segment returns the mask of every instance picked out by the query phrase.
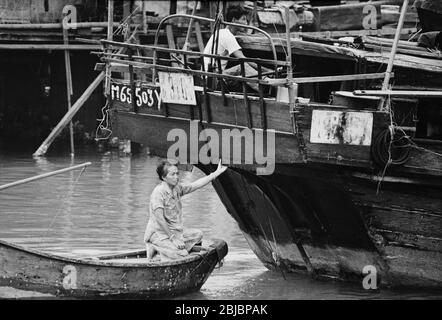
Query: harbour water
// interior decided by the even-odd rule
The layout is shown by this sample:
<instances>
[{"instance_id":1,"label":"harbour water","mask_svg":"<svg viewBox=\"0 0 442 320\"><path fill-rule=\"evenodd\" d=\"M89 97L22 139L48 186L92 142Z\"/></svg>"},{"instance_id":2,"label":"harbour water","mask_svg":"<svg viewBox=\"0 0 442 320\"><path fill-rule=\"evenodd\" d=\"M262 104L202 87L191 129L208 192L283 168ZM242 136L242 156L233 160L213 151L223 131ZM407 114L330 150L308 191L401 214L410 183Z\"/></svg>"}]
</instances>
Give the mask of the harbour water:
<instances>
[{"instance_id":1,"label":"harbour water","mask_svg":"<svg viewBox=\"0 0 442 320\"><path fill-rule=\"evenodd\" d=\"M0 239L48 252L75 257L83 257L123 250L143 248L143 235L148 216L149 197L158 180L155 169L158 159L147 154L127 155L117 151L99 153L95 150L80 151L73 160L66 153L33 159L31 151L9 152L0 151L0 185L17 180L90 161L92 163L84 172L80 170L59 175L0 191ZM212 186L209 185L183 198L184 226L202 229L205 238L220 238L228 243L229 251L221 268L215 270L199 292L177 297L173 299L267 299L276 300L299 299L442 299L442 293L417 290L398 291L384 290L374 292L364 290L360 284L334 281L314 280L306 275L290 274L267 270L250 249L238 226L223 206ZM0 287L0 298L57 298L38 293L18 290L7 287ZM204 174L195 167L192 172L181 172L182 181L195 180Z\"/></svg>"}]
</instances>

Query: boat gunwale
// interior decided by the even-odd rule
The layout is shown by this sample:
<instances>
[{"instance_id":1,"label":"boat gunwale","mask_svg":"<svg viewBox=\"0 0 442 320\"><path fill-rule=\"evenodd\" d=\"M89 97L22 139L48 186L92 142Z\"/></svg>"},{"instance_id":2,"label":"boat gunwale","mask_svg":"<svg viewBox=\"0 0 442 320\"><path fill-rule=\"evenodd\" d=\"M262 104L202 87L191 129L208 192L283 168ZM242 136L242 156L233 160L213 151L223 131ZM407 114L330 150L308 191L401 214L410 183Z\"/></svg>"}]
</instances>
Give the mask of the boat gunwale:
<instances>
[{"instance_id":1,"label":"boat gunwale","mask_svg":"<svg viewBox=\"0 0 442 320\"><path fill-rule=\"evenodd\" d=\"M204 259L215 252L219 246L227 245L226 241L215 239L212 240L213 243L209 246L209 250L202 253L197 252L186 257L170 261L159 262L137 263L109 262L105 260L93 260L94 257L88 258L81 258L65 257L29 248L8 242L0 239L0 246L4 246L10 249L18 250L29 254L43 258L48 258L52 260L56 260L62 262L66 262L94 266L125 268L143 268L148 267L152 268L157 267L167 267L192 263L193 262ZM132 252L139 252L140 248L136 250ZM129 251L126 255L130 255Z\"/></svg>"}]
</instances>

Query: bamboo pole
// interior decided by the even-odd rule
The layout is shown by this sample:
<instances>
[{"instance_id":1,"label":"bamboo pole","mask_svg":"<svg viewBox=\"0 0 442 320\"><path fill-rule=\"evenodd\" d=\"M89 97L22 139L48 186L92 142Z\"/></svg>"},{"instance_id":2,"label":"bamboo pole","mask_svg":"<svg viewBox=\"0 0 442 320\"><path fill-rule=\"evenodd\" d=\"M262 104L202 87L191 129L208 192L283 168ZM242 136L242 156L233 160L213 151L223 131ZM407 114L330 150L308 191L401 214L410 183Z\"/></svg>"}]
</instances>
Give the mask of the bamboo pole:
<instances>
[{"instance_id":1,"label":"bamboo pole","mask_svg":"<svg viewBox=\"0 0 442 320\"><path fill-rule=\"evenodd\" d=\"M107 40L112 42L113 38L113 29L111 26L113 25L114 5L114 1L112 0L108 0L108 21ZM110 90L110 80L111 72L109 66L106 66L105 77L105 95L109 94ZM111 50L108 51L111 52Z\"/></svg>"},{"instance_id":2,"label":"bamboo pole","mask_svg":"<svg viewBox=\"0 0 442 320\"><path fill-rule=\"evenodd\" d=\"M43 174L24 179L20 180L0 186L0 190L5 190L5 189L20 185L27 183L56 175L74 170L83 168L87 166L91 165L91 162L87 162L85 163L58 170Z\"/></svg>"},{"instance_id":3,"label":"bamboo pole","mask_svg":"<svg viewBox=\"0 0 442 320\"><path fill-rule=\"evenodd\" d=\"M192 29L194 21L194 20L195 19L191 18L189 23L187 32L185 41L183 46L182 49L183 50L187 51L189 49L187 49L189 45L190 40L190 36ZM194 16L196 12L197 4L198 6L198 1L195 1L195 3L194 7L192 11L192 16Z\"/></svg>"},{"instance_id":4,"label":"bamboo pole","mask_svg":"<svg viewBox=\"0 0 442 320\"><path fill-rule=\"evenodd\" d=\"M41 156L45 154L48 148L56 137L79 110L102 81L105 76L105 72L101 72L96 78L89 86L71 108L60 121L41 145L33 155L36 156Z\"/></svg>"},{"instance_id":5,"label":"bamboo pole","mask_svg":"<svg viewBox=\"0 0 442 320\"><path fill-rule=\"evenodd\" d=\"M28 44L24 43L16 44L11 44L0 44L0 50L88 50L86 51L93 50L97 50L102 49L100 45L77 44L71 44L67 46L63 44Z\"/></svg>"},{"instance_id":6,"label":"bamboo pole","mask_svg":"<svg viewBox=\"0 0 442 320\"><path fill-rule=\"evenodd\" d=\"M398 46L405 17L408 5L409 0L403 0L403 3L399 20L395 35L395 36L388 63L385 77L383 82L382 89L384 91L388 89L390 82L391 75L394 61ZM379 104L378 110L386 110L385 105L386 98L382 98Z\"/></svg>"},{"instance_id":7,"label":"bamboo pole","mask_svg":"<svg viewBox=\"0 0 442 320\"><path fill-rule=\"evenodd\" d=\"M355 96L379 96L406 97L425 97L442 98L442 91L412 91L406 90L408 91L378 90L357 90L353 92Z\"/></svg>"},{"instance_id":8,"label":"bamboo pole","mask_svg":"<svg viewBox=\"0 0 442 320\"><path fill-rule=\"evenodd\" d=\"M64 51L65 62L66 80L67 98L68 112L70 111L71 107L71 96L73 95L72 76L71 69L70 54L68 49ZM74 138L73 125L72 121L70 121L69 126L70 135L70 139L71 157L73 157L75 153L74 144ZM63 40L65 45L67 46L68 44L68 31L67 29L63 27Z\"/></svg>"},{"instance_id":9,"label":"bamboo pole","mask_svg":"<svg viewBox=\"0 0 442 320\"><path fill-rule=\"evenodd\" d=\"M45 29L43 30L52 29L58 29L62 28L62 23L27 23L25 24L0 24L0 30L10 30L33 29ZM92 28L108 27L108 22L80 22L76 24L77 29ZM114 27L119 25L116 21L113 25Z\"/></svg>"}]
</instances>

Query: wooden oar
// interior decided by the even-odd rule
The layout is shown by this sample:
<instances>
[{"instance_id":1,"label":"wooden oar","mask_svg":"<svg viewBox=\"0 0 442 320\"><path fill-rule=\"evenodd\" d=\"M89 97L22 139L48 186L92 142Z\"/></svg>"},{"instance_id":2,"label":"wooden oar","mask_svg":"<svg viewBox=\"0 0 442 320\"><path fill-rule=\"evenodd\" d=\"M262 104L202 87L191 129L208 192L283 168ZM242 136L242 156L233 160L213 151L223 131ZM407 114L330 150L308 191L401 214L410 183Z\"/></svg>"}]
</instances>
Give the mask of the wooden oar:
<instances>
[{"instance_id":1,"label":"wooden oar","mask_svg":"<svg viewBox=\"0 0 442 320\"><path fill-rule=\"evenodd\" d=\"M55 175L78 169L91 165L91 162L87 162L82 164L62 169L39 175L32 177L20 180L0 186L0 191L8 188L27 183L37 180L49 177Z\"/></svg>"}]
</instances>

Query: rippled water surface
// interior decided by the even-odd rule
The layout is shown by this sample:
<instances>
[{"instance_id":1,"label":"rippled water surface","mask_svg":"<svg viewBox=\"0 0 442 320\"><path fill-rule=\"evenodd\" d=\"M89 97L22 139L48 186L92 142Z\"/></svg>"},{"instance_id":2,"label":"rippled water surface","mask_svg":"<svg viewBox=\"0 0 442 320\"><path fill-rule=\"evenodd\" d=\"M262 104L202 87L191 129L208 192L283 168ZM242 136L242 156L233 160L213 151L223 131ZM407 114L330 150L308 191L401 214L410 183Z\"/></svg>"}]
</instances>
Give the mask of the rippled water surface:
<instances>
[{"instance_id":1,"label":"rippled water surface","mask_svg":"<svg viewBox=\"0 0 442 320\"><path fill-rule=\"evenodd\" d=\"M81 170L71 172L0 191L0 239L60 255L81 257L143 247L143 235L148 216L149 197L158 180L154 171L158 158L144 154L127 156L115 152L98 153L93 150L81 152L73 161L69 156L51 156L33 159L30 152L13 153L0 151L0 185L88 161L93 163L80 176ZM227 212L211 185L209 185L183 198L183 211L185 219L185 226L198 228L203 231L206 238L220 238L228 243L229 251L222 268L216 269L199 292L183 296L176 299L364 299L413 299L442 298L442 293L409 291L405 292L383 291L375 293L363 290L359 285L329 281L315 281L304 275L281 273L267 270L252 252L237 225ZM40 297L38 293L24 292L0 286L0 298L27 298ZM194 180L204 175L196 168L191 172L182 172L183 181Z\"/></svg>"}]
</instances>

